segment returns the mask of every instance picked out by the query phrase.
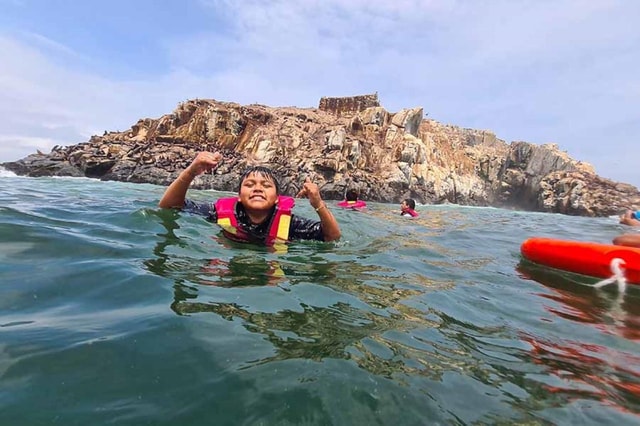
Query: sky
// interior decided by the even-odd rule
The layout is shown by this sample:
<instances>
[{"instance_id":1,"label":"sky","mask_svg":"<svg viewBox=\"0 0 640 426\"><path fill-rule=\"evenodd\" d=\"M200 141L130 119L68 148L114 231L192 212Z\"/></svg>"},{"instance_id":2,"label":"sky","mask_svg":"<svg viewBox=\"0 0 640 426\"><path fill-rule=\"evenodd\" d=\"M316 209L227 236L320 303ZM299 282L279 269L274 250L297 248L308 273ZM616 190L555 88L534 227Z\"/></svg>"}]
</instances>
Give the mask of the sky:
<instances>
[{"instance_id":1,"label":"sky","mask_svg":"<svg viewBox=\"0 0 640 426\"><path fill-rule=\"evenodd\" d=\"M94 1L58 0L0 0L0 162L17 160L37 151L49 152L54 145L71 145L87 141L92 135L127 130L141 118L158 118L173 111L181 101L198 98L273 106L317 107L322 96L338 97L377 93L382 106L391 113L407 108L423 107L425 117L460 127L492 131L505 142L524 141L536 144L556 143L574 159L591 163L600 176L640 186L640 28L640 0L124 0Z\"/></svg>"}]
</instances>

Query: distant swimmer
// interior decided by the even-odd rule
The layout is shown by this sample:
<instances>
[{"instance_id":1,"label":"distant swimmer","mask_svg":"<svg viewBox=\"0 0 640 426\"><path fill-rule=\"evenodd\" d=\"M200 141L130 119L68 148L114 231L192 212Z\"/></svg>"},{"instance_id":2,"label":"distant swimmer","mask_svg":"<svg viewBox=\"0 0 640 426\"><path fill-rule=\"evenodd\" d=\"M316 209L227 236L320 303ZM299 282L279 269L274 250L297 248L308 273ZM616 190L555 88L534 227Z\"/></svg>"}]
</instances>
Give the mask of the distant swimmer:
<instances>
[{"instance_id":1,"label":"distant swimmer","mask_svg":"<svg viewBox=\"0 0 640 426\"><path fill-rule=\"evenodd\" d=\"M364 209L367 205L365 201L359 199L359 195L357 191L351 189L346 192L345 199L337 204L340 208L346 208L356 210Z\"/></svg>"},{"instance_id":2,"label":"distant swimmer","mask_svg":"<svg viewBox=\"0 0 640 426\"><path fill-rule=\"evenodd\" d=\"M620 216L620 223L632 226L640 226L640 211L637 211L627 210L624 214Z\"/></svg>"},{"instance_id":3,"label":"distant swimmer","mask_svg":"<svg viewBox=\"0 0 640 426\"><path fill-rule=\"evenodd\" d=\"M401 204L401 213L400 211L401 216L410 217L418 217L419 215L415 210L415 201L410 198L406 198Z\"/></svg>"},{"instance_id":4,"label":"distant swimmer","mask_svg":"<svg viewBox=\"0 0 640 426\"><path fill-rule=\"evenodd\" d=\"M624 234L618 236L613 239L613 244L618 245L633 247L640 247L640 234ZM627 210L624 214L620 216L620 223L623 224L636 227L640 227L640 211Z\"/></svg>"}]
</instances>

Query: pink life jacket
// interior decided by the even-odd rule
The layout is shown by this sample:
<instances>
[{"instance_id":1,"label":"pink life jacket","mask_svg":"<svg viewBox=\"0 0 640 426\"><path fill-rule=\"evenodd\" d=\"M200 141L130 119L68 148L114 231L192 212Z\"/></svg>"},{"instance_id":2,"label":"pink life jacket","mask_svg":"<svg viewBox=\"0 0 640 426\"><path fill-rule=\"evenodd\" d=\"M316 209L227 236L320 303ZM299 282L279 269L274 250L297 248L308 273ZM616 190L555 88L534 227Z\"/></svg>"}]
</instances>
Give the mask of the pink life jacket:
<instances>
[{"instance_id":1,"label":"pink life jacket","mask_svg":"<svg viewBox=\"0 0 640 426\"><path fill-rule=\"evenodd\" d=\"M404 211L401 212L401 215L409 214L412 217L417 217L419 216L417 212L414 210L409 208Z\"/></svg>"},{"instance_id":2,"label":"pink life jacket","mask_svg":"<svg viewBox=\"0 0 640 426\"><path fill-rule=\"evenodd\" d=\"M365 202L361 200L353 201L349 201L345 200L338 203L336 204L340 207L345 208L359 209L357 208L364 208L367 206L366 202Z\"/></svg>"},{"instance_id":3,"label":"pink life jacket","mask_svg":"<svg viewBox=\"0 0 640 426\"><path fill-rule=\"evenodd\" d=\"M295 204L295 200L291 197L285 196L279 196L275 211L270 221L268 234L265 243L270 246L275 244L288 242L288 240L292 209ZM246 234L238 224L235 212L236 204L238 201L237 196L232 198L223 198L216 201L215 206L218 218L217 223L223 230L225 236L234 241L246 242L248 239Z\"/></svg>"}]
</instances>

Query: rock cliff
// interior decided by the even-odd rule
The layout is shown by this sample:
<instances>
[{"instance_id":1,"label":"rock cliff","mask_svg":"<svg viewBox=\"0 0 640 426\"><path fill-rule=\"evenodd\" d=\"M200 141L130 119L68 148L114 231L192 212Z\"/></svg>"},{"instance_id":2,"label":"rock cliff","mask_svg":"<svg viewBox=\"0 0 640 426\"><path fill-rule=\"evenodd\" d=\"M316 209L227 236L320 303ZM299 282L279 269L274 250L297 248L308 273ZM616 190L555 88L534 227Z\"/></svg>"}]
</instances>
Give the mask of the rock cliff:
<instances>
[{"instance_id":1,"label":"rock cliff","mask_svg":"<svg viewBox=\"0 0 640 426\"><path fill-rule=\"evenodd\" d=\"M640 193L636 187L598 177L591 165L572 159L553 144L539 146L525 142L506 143L490 131L467 129L440 123L424 117L422 108L408 108L392 114L379 105L377 94L344 98L322 98L318 108L270 107L256 104L248 105L199 99L183 102L171 113L156 119L141 119L125 132L106 132L101 136L93 136L88 142L62 147L56 145L49 154L36 153L20 160L1 164L18 175L39 176L86 176L100 179L168 185L201 150L222 151L225 160L213 173L198 177L191 187L236 191L240 174L248 164L260 163L272 167L279 176L285 193L291 195L296 192L307 175L320 185L323 198L341 200L347 187L357 189L365 200L399 203L404 198L411 197L422 203L456 203L468 205L493 206L588 216L606 216L619 213L627 208L640 209Z\"/></svg>"}]
</instances>

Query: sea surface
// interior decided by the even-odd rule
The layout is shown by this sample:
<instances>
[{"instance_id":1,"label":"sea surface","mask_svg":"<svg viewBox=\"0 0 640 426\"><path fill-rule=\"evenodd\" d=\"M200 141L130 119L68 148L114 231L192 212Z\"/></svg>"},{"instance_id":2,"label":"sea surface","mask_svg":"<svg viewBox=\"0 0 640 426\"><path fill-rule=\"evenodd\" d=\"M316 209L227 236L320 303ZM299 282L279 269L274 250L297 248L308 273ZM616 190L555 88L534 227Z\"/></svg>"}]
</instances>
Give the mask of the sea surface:
<instances>
[{"instance_id":1,"label":"sea surface","mask_svg":"<svg viewBox=\"0 0 640 426\"><path fill-rule=\"evenodd\" d=\"M594 280L559 273L522 262L519 246L527 237L542 236L609 243L614 236L629 230L612 218L590 218L451 205L418 205L419 219L400 218L398 205L371 203L366 211L345 211L328 202L344 233L339 243L302 242L291 244L285 253L226 241L216 226L195 215L156 208L164 187L73 178L22 178L0 171L0 425L422 425L537 424L623 425L640 424L640 286L631 286L622 295L615 286L593 289ZM212 200L230 193L193 190L191 199ZM294 213L311 218L316 217L307 200L298 200Z\"/></svg>"}]
</instances>

